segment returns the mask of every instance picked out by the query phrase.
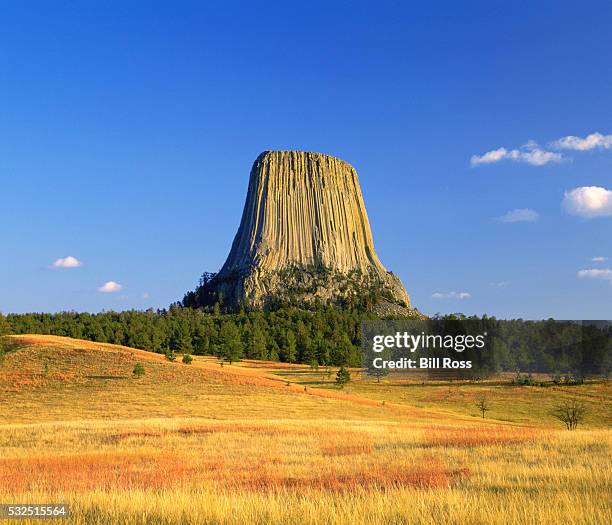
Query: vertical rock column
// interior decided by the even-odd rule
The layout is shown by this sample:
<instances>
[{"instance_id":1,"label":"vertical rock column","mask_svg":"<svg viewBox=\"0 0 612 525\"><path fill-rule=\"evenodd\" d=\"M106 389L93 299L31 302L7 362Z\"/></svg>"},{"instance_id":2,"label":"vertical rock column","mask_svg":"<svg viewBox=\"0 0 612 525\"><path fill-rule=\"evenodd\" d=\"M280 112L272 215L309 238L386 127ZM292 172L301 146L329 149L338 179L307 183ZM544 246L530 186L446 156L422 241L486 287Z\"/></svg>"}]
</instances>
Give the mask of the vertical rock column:
<instances>
[{"instance_id":1,"label":"vertical rock column","mask_svg":"<svg viewBox=\"0 0 612 525\"><path fill-rule=\"evenodd\" d=\"M352 270L377 276L388 285L397 301L409 305L409 298L399 279L386 271L375 252L371 231L356 171L350 164L334 157L318 153L295 151L266 151L257 158L251 170L248 191L240 225L228 257L219 274L220 278L230 281L240 275L232 290L226 290L226 294L239 300L242 295L256 305L261 300L261 296L275 291L258 289L268 276L289 267L306 268L319 264L336 272L347 273Z\"/></svg>"}]
</instances>

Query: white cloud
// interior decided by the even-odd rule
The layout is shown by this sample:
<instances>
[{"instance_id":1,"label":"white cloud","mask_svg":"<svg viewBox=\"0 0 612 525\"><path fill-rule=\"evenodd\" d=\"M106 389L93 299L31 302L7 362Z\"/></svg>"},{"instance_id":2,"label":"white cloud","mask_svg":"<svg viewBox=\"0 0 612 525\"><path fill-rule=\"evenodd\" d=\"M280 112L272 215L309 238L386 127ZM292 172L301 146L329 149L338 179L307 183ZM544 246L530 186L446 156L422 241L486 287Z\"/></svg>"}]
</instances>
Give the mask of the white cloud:
<instances>
[{"instance_id":1,"label":"white cloud","mask_svg":"<svg viewBox=\"0 0 612 525\"><path fill-rule=\"evenodd\" d=\"M535 141L529 141L518 149L508 149L504 147L489 151L481 155L473 155L470 161L472 166L495 163L505 160L511 160L517 162L523 162L535 166L541 166L553 162L560 162L567 159L560 153L541 148ZM612 134L606 135L596 132L583 138L576 136L567 136L549 143L548 148L559 150L586 151L596 149L612 149Z\"/></svg>"},{"instance_id":2,"label":"white cloud","mask_svg":"<svg viewBox=\"0 0 612 525\"><path fill-rule=\"evenodd\" d=\"M551 162L561 162L564 158L562 154L541 149L536 142L530 141L519 149L508 150L503 147L493 150L487 152L482 155L473 155L470 161L472 166L495 163L504 160L511 160L517 162L522 162L537 166L541 166Z\"/></svg>"},{"instance_id":3,"label":"white cloud","mask_svg":"<svg viewBox=\"0 0 612 525\"><path fill-rule=\"evenodd\" d=\"M525 208L523 209L518 209L512 210L508 212L504 215L497 219L501 222L507 223L526 222L535 222L539 220L539 214L534 210Z\"/></svg>"},{"instance_id":4,"label":"white cloud","mask_svg":"<svg viewBox=\"0 0 612 525\"><path fill-rule=\"evenodd\" d=\"M563 203L564 208L569 214L590 218L601 216L612 216L612 191L602 187L594 186L585 186L576 188L565 192Z\"/></svg>"},{"instance_id":5,"label":"white cloud","mask_svg":"<svg viewBox=\"0 0 612 525\"><path fill-rule=\"evenodd\" d=\"M551 147L570 150L581 151L587 151L598 148L599 149L612 149L612 135L605 135L595 132L583 138L575 136L567 136L551 143Z\"/></svg>"},{"instance_id":6,"label":"white cloud","mask_svg":"<svg viewBox=\"0 0 612 525\"><path fill-rule=\"evenodd\" d=\"M467 299L471 297L471 294L466 292L460 292L453 291L445 293L437 292L432 294L432 298L437 299Z\"/></svg>"},{"instance_id":7,"label":"white cloud","mask_svg":"<svg viewBox=\"0 0 612 525\"><path fill-rule=\"evenodd\" d=\"M144 299L148 299L150 298L150 294L148 292L144 292L142 295L143 300Z\"/></svg>"},{"instance_id":8,"label":"white cloud","mask_svg":"<svg viewBox=\"0 0 612 525\"><path fill-rule=\"evenodd\" d=\"M597 256L592 258L592 262L600 263L604 262L608 260L608 258L603 256Z\"/></svg>"},{"instance_id":9,"label":"white cloud","mask_svg":"<svg viewBox=\"0 0 612 525\"><path fill-rule=\"evenodd\" d=\"M488 152L487 152L480 156L474 154L471 158L471 162L472 166L483 164L495 163L508 157L509 151L502 147Z\"/></svg>"},{"instance_id":10,"label":"white cloud","mask_svg":"<svg viewBox=\"0 0 612 525\"><path fill-rule=\"evenodd\" d=\"M491 283L491 287L492 286L500 288L505 287L510 283L507 281L501 281L497 282Z\"/></svg>"},{"instance_id":11,"label":"white cloud","mask_svg":"<svg viewBox=\"0 0 612 525\"><path fill-rule=\"evenodd\" d=\"M80 267L83 263L73 256L66 256L68 257L58 259L53 262L51 266L53 268L73 268Z\"/></svg>"},{"instance_id":12,"label":"white cloud","mask_svg":"<svg viewBox=\"0 0 612 525\"><path fill-rule=\"evenodd\" d=\"M523 161L535 166L541 166L551 162L560 162L564 159L561 154L540 149L539 147L534 147L527 151L519 152L517 160ZM513 153L517 151L514 149Z\"/></svg>"},{"instance_id":13,"label":"white cloud","mask_svg":"<svg viewBox=\"0 0 612 525\"><path fill-rule=\"evenodd\" d=\"M122 289L122 285L114 281L108 281L101 286L96 289L100 292L109 293L117 292L121 290Z\"/></svg>"},{"instance_id":14,"label":"white cloud","mask_svg":"<svg viewBox=\"0 0 612 525\"><path fill-rule=\"evenodd\" d=\"M612 284L612 269L587 269L585 270L581 270L576 273L579 278L587 278L607 280Z\"/></svg>"}]
</instances>

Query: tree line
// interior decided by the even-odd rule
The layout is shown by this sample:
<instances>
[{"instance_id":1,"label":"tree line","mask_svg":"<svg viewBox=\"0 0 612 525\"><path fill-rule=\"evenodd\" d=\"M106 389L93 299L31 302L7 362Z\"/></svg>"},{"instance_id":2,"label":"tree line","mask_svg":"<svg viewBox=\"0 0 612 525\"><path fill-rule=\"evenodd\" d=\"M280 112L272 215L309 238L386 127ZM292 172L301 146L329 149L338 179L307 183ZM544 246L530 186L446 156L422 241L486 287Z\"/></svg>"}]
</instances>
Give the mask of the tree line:
<instances>
[{"instance_id":1,"label":"tree line","mask_svg":"<svg viewBox=\"0 0 612 525\"><path fill-rule=\"evenodd\" d=\"M168 309L140 311L106 312L95 314L79 312L11 314L5 317L0 315L0 329L5 333L22 334L31 333L55 335L128 346L160 353L173 352L198 355L214 355L229 361L236 361L242 358L335 366L361 366L360 340L361 321L365 314L354 312L343 312L330 307L311 311L294 308L285 308L274 311L257 311L222 314L214 309L210 312L173 305Z\"/></svg>"},{"instance_id":2,"label":"tree line","mask_svg":"<svg viewBox=\"0 0 612 525\"><path fill-rule=\"evenodd\" d=\"M319 305L315 308L282 307L274 310L243 310L233 313L221 313L219 308L203 309L188 308L176 304L167 309L141 311L105 312L95 314L74 312L11 314L4 316L0 313L0 334L22 334L31 333L56 335L127 346L161 353L174 352L183 354L212 355L228 361L236 361L242 358L328 366L362 366L361 339L362 321L375 319L374 314L358 309L351 310ZM582 325L570 322L507 320L498 320L493 317L469 317L455 314L433 318L439 322L465 320L467 326L496 335L495 344L482 353L473 355L476 366L475 373L484 374L505 371L541 372L553 374L570 372L582 375L609 375L612 369L612 325Z\"/></svg>"}]
</instances>

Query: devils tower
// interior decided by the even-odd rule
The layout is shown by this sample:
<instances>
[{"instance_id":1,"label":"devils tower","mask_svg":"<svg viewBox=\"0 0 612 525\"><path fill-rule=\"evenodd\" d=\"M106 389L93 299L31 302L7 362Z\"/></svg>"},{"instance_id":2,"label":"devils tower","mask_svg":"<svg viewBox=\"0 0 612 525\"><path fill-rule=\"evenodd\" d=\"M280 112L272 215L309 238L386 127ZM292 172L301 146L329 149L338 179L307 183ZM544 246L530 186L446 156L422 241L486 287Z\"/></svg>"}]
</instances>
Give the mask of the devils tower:
<instances>
[{"instance_id":1,"label":"devils tower","mask_svg":"<svg viewBox=\"0 0 612 525\"><path fill-rule=\"evenodd\" d=\"M298 151L266 151L259 155L252 167L242 219L226 261L217 275L205 278L196 291L185 300L199 307L217 300L229 306L245 303L257 307L291 298L301 303L315 301L330 302L363 300L373 309L384 307L387 312L409 311L410 300L399 278L385 269L375 251L370 227L356 171L349 163L326 154Z\"/></svg>"}]
</instances>

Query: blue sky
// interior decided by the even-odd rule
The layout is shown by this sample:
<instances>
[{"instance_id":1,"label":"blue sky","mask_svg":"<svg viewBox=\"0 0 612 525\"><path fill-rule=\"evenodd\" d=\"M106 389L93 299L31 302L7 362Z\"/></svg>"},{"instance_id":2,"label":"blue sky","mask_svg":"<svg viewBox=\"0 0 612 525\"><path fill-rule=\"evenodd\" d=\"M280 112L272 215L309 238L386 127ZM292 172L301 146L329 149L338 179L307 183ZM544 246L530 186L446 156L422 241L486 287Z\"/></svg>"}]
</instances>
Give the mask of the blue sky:
<instances>
[{"instance_id":1,"label":"blue sky","mask_svg":"<svg viewBox=\"0 0 612 525\"><path fill-rule=\"evenodd\" d=\"M403 280L416 306L426 313L459 312L526 318L609 318L612 311L612 177L612 6L607 2L441 2L411 4L402 2L214 3L178 2L13 2L3 4L0 20L0 312L146 308L166 306L194 286L203 270L216 271L224 261L241 217L250 166L261 150L298 149L326 152L350 161L358 171L379 257ZM83 264L70 268L50 268L54 262L71 255Z\"/></svg>"}]
</instances>

